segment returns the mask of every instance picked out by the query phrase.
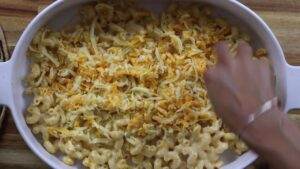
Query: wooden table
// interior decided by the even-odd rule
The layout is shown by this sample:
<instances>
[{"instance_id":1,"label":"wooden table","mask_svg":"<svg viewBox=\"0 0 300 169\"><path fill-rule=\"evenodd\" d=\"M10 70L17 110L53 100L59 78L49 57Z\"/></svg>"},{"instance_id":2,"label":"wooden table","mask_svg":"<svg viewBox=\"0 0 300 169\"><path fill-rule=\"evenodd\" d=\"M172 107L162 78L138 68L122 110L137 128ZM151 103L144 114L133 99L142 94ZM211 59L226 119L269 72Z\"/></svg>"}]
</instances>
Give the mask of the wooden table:
<instances>
[{"instance_id":1,"label":"wooden table","mask_svg":"<svg viewBox=\"0 0 300 169\"><path fill-rule=\"evenodd\" d=\"M242 0L243 3L246 4L260 15L269 25L275 33L284 49L285 55L289 63L295 65L300 65L300 42L299 44L300 36L300 0ZM8 115L4 122L3 128L1 129L0 140L0 169L39 169L50 168L45 164L30 151L25 143L16 129L12 119L10 115ZM12 51L19 37L26 26L38 12L43 7L52 2L52 0L0 0L0 24L3 28L6 36L10 52Z\"/></svg>"}]
</instances>

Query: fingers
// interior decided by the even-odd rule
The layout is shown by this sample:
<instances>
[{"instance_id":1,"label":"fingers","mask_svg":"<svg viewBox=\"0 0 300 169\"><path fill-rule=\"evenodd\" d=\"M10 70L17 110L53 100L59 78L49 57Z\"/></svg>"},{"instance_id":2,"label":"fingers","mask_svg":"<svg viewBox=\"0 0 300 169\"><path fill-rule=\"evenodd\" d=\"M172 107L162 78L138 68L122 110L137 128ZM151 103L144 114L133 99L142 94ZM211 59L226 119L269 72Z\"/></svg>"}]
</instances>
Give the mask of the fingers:
<instances>
[{"instance_id":1,"label":"fingers","mask_svg":"<svg viewBox=\"0 0 300 169\"><path fill-rule=\"evenodd\" d=\"M219 62L224 64L227 65L231 64L232 60L232 58L230 58L230 52L228 44L225 42L220 42L215 45L215 49ZM241 41L238 46L237 51L237 55L236 53L237 58L241 59L247 62L248 61L250 61L252 56L253 56L253 51L250 45L247 43L243 41Z\"/></svg>"},{"instance_id":2,"label":"fingers","mask_svg":"<svg viewBox=\"0 0 300 169\"><path fill-rule=\"evenodd\" d=\"M238 45L236 57L239 59L240 59L246 62L246 63L250 62L251 58L253 55L253 51L250 45L247 43L243 41L240 41Z\"/></svg>"},{"instance_id":3,"label":"fingers","mask_svg":"<svg viewBox=\"0 0 300 169\"><path fill-rule=\"evenodd\" d=\"M270 67L270 63L268 59L269 58L263 57L259 59L261 63L262 66Z\"/></svg>"},{"instance_id":4,"label":"fingers","mask_svg":"<svg viewBox=\"0 0 300 169\"><path fill-rule=\"evenodd\" d=\"M218 114L219 110L218 109L217 103L220 101L216 100L218 94L219 94L220 85L221 84L216 82L218 74L217 73L215 69L216 68L211 68L207 70L204 75L205 85L207 89L207 93L209 98L210 98L211 102L214 107L217 114Z\"/></svg>"},{"instance_id":5,"label":"fingers","mask_svg":"<svg viewBox=\"0 0 300 169\"><path fill-rule=\"evenodd\" d=\"M272 97L274 97L275 93L275 87L274 89L275 83L275 76L273 70L269 61L267 58L261 58L260 60L259 58L260 64L259 69L260 67L260 73L261 79L264 79L261 81L262 87L262 91L263 89L266 93L266 99L268 99Z\"/></svg>"},{"instance_id":6,"label":"fingers","mask_svg":"<svg viewBox=\"0 0 300 169\"><path fill-rule=\"evenodd\" d=\"M215 47L215 51L218 58L218 60L219 62L224 64L226 65L230 65L231 60L230 55L229 47L227 43L225 42L220 42L216 44Z\"/></svg>"},{"instance_id":7,"label":"fingers","mask_svg":"<svg viewBox=\"0 0 300 169\"><path fill-rule=\"evenodd\" d=\"M211 68L207 69L204 75L204 80L206 84L209 84L212 80L214 76L214 69L216 68Z\"/></svg>"},{"instance_id":8,"label":"fingers","mask_svg":"<svg viewBox=\"0 0 300 169\"><path fill-rule=\"evenodd\" d=\"M268 59L266 58L260 58L259 60L258 58L259 64L259 65L261 72L265 74L266 75L267 75L271 76L272 72L271 66Z\"/></svg>"}]
</instances>

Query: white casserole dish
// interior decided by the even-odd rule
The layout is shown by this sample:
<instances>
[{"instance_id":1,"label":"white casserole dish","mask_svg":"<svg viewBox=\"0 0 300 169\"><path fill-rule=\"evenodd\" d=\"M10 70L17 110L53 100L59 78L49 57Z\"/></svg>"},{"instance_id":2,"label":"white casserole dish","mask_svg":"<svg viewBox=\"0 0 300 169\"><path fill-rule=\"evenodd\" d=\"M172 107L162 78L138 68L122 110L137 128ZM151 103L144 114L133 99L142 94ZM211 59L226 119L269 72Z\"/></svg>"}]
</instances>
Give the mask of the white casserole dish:
<instances>
[{"instance_id":1,"label":"white casserole dish","mask_svg":"<svg viewBox=\"0 0 300 169\"><path fill-rule=\"evenodd\" d=\"M58 0L49 6L38 15L34 19L25 30L17 44L11 59L8 61L0 64L0 104L7 105L11 111L16 125L20 133L32 151L51 167L59 169L69 169L82 168L79 164L75 166L67 166L56 157L50 154L45 150L32 133L30 129L25 122L23 114L28 104L28 99L23 95L24 89L23 80L28 70L28 61L26 57L26 51L32 39L36 33L42 26L47 25L51 28L56 29L60 29L71 22L77 14L78 9L82 4L94 0ZM300 86L300 67L291 66L286 63L283 52L276 38L270 29L261 18L248 8L237 1L233 0L199 0L197 2L206 3L218 9L215 15L220 15L226 18L231 22L240 26L241 30L248 32L251 36L253 47L258 46L266 48L269 53L269 57L272 62L276 74L277 86L277 91L280 99L285 111L296 108L300 108L300 96L297 92L297 87ZM239 169L244 168L254 161L258 157L254 152L248 151L241 156L223 166L222 169ZM163 9L167 1L151 0L140 0L142 5L157 12Z\"/></svg>"}]
</instances>

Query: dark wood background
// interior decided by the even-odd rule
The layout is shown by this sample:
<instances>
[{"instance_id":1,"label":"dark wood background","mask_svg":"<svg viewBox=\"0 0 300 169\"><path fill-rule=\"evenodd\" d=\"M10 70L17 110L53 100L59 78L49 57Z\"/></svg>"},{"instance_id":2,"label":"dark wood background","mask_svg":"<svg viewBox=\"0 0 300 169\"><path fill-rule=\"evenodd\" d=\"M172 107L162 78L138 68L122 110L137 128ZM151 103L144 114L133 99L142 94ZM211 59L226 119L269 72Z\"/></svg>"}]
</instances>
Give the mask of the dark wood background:
<instances>
[{"instance_id":1,"label":"dark wood background","mask_svg":"<svg viewBox=\"0 0 300 169\"><path fill-rule=\"evenodd\" d=\"M272 29L275 33L284 49L286 58L289 63L295 65L300 65L300 42L299 44L300 36L300 0L240 0L247 5L262 17ZM50 168L31 152L16 129L13 121L9 113L8 113L0 132L0 169L43 169ZM0 0L0 24L4 30L10 52L12 51L19 37L26 26L41 9L51 3L53 0ZM296 119L300 123L300 119L297 115L299 111L294 111L290 118ZM261 160L255 168L267 168Z\"/></svg>"}]
</instances>

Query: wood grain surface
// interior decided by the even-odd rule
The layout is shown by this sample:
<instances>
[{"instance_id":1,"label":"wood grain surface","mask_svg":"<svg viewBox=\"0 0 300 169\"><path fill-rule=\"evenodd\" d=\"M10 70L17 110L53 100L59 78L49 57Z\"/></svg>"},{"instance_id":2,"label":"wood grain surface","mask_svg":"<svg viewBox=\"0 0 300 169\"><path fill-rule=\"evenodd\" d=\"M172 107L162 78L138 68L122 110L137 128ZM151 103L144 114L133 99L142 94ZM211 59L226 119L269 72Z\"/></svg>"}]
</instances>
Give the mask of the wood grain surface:
<instances>
[{"instance_id":1,"label":"wood grain surface","mask_svg":"<svg viewBox=\"0 0 300 169\"><path fill-rule=\"evenodd\" d=\"M299 44L300 36L300 0L241 0L244 4L248 6L260 15L264 19L274 32L278 38L284 50L287 61L291 64L296 65L300 65L300 42ZM0 169L44 169L49 167L38 158L30 151L25 143L16 129L13 121L9 113L0 131ZM0 24L3 28L6 37L10 52L12 52L15 45L19 37L26 26L34 17L38 12L41 9L52 2L52 0L0 0ZM296 115L300 111L293 111L292 118L298 120L300 123L300 118ZM264 165L259 168L266 168Z\"/></svg>"}]
</instances>

